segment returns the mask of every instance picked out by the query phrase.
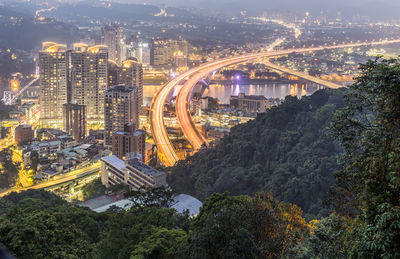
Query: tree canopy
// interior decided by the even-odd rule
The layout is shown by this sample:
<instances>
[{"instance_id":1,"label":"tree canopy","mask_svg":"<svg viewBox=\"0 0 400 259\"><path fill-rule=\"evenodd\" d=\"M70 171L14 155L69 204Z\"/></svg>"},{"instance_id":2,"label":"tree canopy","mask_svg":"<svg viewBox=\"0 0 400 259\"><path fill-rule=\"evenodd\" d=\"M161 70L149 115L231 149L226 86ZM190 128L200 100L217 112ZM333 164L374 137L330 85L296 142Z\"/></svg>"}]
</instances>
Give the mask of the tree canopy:
<instances>
[{"instance_id":1,"label":"tree canopy","mask_svg":"<svg viewBox=\"0 0 400 259\"><path fill-rule=\"evenodd\" d=\"M18 194L14 193L0 200L0 243L19 258L218 258L279 258L284 255L289 256L292 250L309 231L309 227L302 215L301 209L294 205L279 202L270 195L261 192L253 198L248 196L233 197L226 193L213 195L207 199L196 218L191 218L186 214L178 214L174 209L164 208L164 201L169 200L169 193L165 192L167 197L160 197L161 190L146 196L146 203L136 205L128 210L113 208L103 213L97 213L85 208L71 205L53 194L36 190ZM135 198L135 193L131 193L130 198L137 200L144 195ZM155 201L149 201L153 197Z\"/></svg>"},{"instance_id":2,"label":"tree canopy","mask_svg":"<svg viewBox=\"0 0 400 259\"><path fill-rule=\"evenodd\" d=\"M168 179L169 184L179 193L188 193L202 200L214 193L228 191L234 195L246 194L250 195L259 191L272 192L277 199L298 205L308 214L313 216L329 214L329 209L325 209L322 204L330 187L333 183L333 172L340 169L336 158L340 150L332 137L328 136L328 129L335 111L343 105L343 91L321 90L311 96L300 99L289 97L279 106L275 107L260 115L256 119L245 124L234 127L229 135L224 138L215 146L177 163Z\"/></svg>"}]
</instances>

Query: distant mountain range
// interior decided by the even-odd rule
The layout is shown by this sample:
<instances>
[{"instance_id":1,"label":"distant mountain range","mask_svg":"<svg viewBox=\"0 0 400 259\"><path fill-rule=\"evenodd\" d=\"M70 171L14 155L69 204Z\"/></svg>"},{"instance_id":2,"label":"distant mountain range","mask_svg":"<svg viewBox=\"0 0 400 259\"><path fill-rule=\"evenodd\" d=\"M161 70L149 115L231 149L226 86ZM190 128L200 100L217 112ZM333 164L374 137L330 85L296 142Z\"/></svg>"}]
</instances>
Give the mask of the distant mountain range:
<instances>
[{"instance_id":1,"label":"distant mountain range","mask_svg":"<svg viewBox=\"0 0 400 259\"><path fill-rule=\"evenodd\" d=\"M357 14L378 19L387 19L400 18L399 11L400 5L400 1L396 0L337 0L333 1L325 0L282 0L278 1L272 0L248 0L246 1L240 0L161 0L146 0L147 3L167 6L188 7L193 7L202 8L212 12L220 12L228 14L236 14L243 10L253 14L271 11L277 11L304 12L308 11L312 13L319 13L322 11L328 14L336 15L338 11L345 15L351 16ZM143 0L111 0L112 2L135 3L143 3Z\"/></svg>"}]
</instances>

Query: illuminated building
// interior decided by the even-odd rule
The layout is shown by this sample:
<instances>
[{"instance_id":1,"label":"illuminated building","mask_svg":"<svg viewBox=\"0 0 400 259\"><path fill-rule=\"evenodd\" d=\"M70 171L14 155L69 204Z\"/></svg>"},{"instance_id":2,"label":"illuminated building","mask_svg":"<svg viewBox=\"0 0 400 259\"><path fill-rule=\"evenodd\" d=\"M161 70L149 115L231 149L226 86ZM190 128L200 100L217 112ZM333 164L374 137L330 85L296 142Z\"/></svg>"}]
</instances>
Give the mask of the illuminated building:
<instances>
[{"instance_id":1,"label":"illuminated building","mask_svg":"<svg viewBox=\"0 0 400 259\"><path fill-rule=\"evenodd\" d=\"M146 145L145 138L145 131L137 130L135 123L130 123L125 125L123 131L117 131L113 132L112 137L112 151L113 155L118 156L116 157L122 158L137 154L139 154L141 159L144 160L145 158L145 143Z\"/></svg>"},{"instance_id":2,"label":"illuminated building","mask_svg":"<svg viewBox=\"0 0 400 259\"><path fill-rule=\"evenodd\" d=\"M182 51L178 51L174 53L174 66L177 68L187 68L188 64L187 63L187 58L183 53Z\"/></svg>"},{"instance_id":3,"label":"illuminated building","mask_svg":"<svg viewBox=\"0 0 400 259\"><path fill-rule=\"evenodd\" d=\"M73 103L68 104L64 104L63 115L63 123L64 131L68 134L72 136L77 143L81 142L85 140L87 124L86 119L86 106Z\"/></svg>"},{"instance_id":4,"label":"illuminated building","mask_svg":"<svg viewBox=\"0 0 400 259\"><path fill-rule=\"evenodd\" d=\"M108 60L108 85L109 87L114 86L119 84L118 82L118 78L121 72L121 68L116 62L112 60Z\"/></svg>"},{"instance_id":5,"label":"illuminated building","mask_svg":"<svg viewBox=\"0 0 400 259\"><path fill-rule=\"evenodd\" d=\"M142 187L155 188L167 185L166 179L167 175L166 173L157 170L143 163L136 159L130 159L125 161L115 156L111 156L102 158L101 177L102 184L106 186L107 188L113 185L117 185L124 184L129 186L133 190L138 190Z\"/></svg>"},{"instance_id":6,"label":"illuminated building","mask_svg":"<svg viewBox=\"0 0 400 259\"><path fill-rule=\"evenodd\" d=\"M137 48L135 52L135 56L138 60L141 63L146 66L151 64L151 53L150 48L148 43L139 43Z\"/></svg>"},{"instance_id":7,"label":"illuminated building","mask_svg":"<svg viewBox=\"0 0 400 259\"><path fill-rule=\"evenodd\" d=\"M19 91L20 81L18 79L14 78L10 80L11 91L14 92L14 93Z\"/></svg>"},{"instance_id":8,"label":"illuminated building","mask_svg":"<svg viewBox=\"0 0 400 259\"><path fill-rule=\"evenodd\" d=\"M123 59L124 61L124 54L123 56L124 46L124 35L123 28L117 25L118 24L114 24L112 25L107 25L103 28L102 29L102 44L107 46L109 51L109 59L115 61L120 64Z\"/></svg>"},{"instance_id":9,"label":"illuminated building","mask_svg":"<svg viewBox=\"0 0 400 259\"><path fill-rule=\"evenodd\" d=\"M130 59L129 60L123 61L123 62L118 80L118 84L130 85L136 87L137 89L137 99L138 97L137 104L138 105L137 109L140 115L140 112L143 105L143 71L142 64L134 60Z\"/></svg>"},{"instance_id":10,"label":"illuminated building","mask_svg":"<svg viewBox=\"0 0 400 259\"><path fill-rule=\"evenodd\" d=\"M104 121L104 93L108 87L108 52L106 46L100 45L90 47L85 44L79 43L74 44L74 49L70 54L70 60L71 66L70 74L71 96L71 100L77 104L86 106L87 123L91 125L102 124Z\"/></svg>"},{"instance_id":11,"label":"illuminated building","mask_svg":"<svg viewBox=\"0 0 400 259\"><path fill-rule=\"evenodd\" d=\"M12 105L12 101L13 95L11 91L4 91L3 96L3 101L5 105Z\"/></svg>"},{"instance_id":12,"label":"illuminated building","mask_svg":"<svg viewBox=\"0 0 400 259\"><path fill-rule=\"evenodd\" d=\"M63 104L68 103L69 99L68 88L68 68L69 66L68 53L66 45L57 44L53 42L44 42L42 45L42 50L39 54L39 62L40 76L39 80L40 84L40 124L44 127L52 127L59 128L62 124Z\"/></svg>"},{"instance_id":13,"label":"illuminated building","mask_svg":"<svg viewBox=\"0 0 400 259\"><path fill-rule=\"evenodd\" d=\"M31 125L21 125L15 128L15 141L17 144L18 145L25 143L31 142L33 138L34 133Z\"/></svg>"},{"instance_id":14,"label":"illuminated building","mask_svg":"<svg viewBox=\"0 0 400 259\"><path fill-rule=\"evenodd\" d=\"M245 93L239 93L239 95L237 96L231 96L230 101L230 105L232 108L236 108L242 111L244 111L250 113L264 113L270 106L269 100L264 96L256 96L254 95L246 96Z\"/></svg>"},{"instance_id":15,"label":"illuminated building","mask_svg":"<svg viewBox=\"0 0 400 259\"><path fill-rule=\"evenodd\" d=\"M118 131L123 131L126 124L133 122L137 127L139 124L139 115L137 101L137 88L135 87L124 85L118 85L113 87L105 92L105 100L104 104L105 116L104 120L105 136L105 145L111 148L112 144L112 138L113 132Z\"/></svg>"},{"instance_id":16,"label":"illuminated building","mask_svg":"<svg viewBox=\"0 0 400 259\"><path fill-rule=\"evenodd\" d=\"M167 39L153 39L151 49L151 65L157 68L170 68L174 63L174 53L181 52L186 58L188 55L188 42L182 39L177 40Z\"/></svg>"}]
</instances>

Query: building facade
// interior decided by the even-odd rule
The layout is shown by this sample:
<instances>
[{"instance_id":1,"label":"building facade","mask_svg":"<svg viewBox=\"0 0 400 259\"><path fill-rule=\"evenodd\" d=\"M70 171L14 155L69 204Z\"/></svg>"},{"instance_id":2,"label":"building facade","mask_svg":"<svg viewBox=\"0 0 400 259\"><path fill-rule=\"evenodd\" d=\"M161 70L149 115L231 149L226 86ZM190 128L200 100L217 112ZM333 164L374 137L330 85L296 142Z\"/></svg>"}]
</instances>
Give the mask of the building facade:
<instances>
[{"instance_id":1,"label":"building facade","mask_svg":"<svg viewBox=\"0 0 400 259\"><path fill-rule=\"evenodd\" d=\"M137 100L137 88L131 86L123 85L117 85L106 91L105 93L104 112L105 144L106 146L111 147L112 145L112 136L113 132L120 131L124 131L126 124L133 122L136 126L139 125L139 116Z\"/></svg>"},{"instance_id":2,"label":"building facade","mask_svg":"<svg viewBox=\"0 0 400 259\"><path fill-rule=\"evenodd\" d=\"M230 105L232 108L236 108L242 111L249 113L264 113L269 107L270 109L270 103L268 99L264 96L246 96L245 93L239 93L239 95L237 96L231 96L230 101Z\"/></svg>"},{"instance_id":3,"label":"building facade","mask_svg":"<svg viewBox=\"0 0 400 259\"><path fill-rule=\"evenodd\" d=\"M135 123L130 123L125 126L124 131L116 131L112 133L112 154L120 158L130 157L139 154L141 158L144 162L146 154L146 132L141 130L137 130Z\"/></svg>"},{"instance_id":4,"label":"building facade","mask_svg":"<svg viewBox=\"0 0 400 259\"><path fill-rule=\"evenodd\" d=\"M86 113L86 106L73 103L68 104L64 104L63 111L63 130L68 134L72 136L77 143L81 142L85 140L87 130Z\"/></svg>"},{"instance_id":5,"label":"building facade","mask_svg":"<svg viewBox=\"0 0 400 259\"><path fill-rule=\"evenodd\" d=\"M106 46L99 45L90 47L81 43L74 44L74 49L70 55L70 74L71 96L71 100L80 105L86 105L87 124L102 124L104 121L104 93L108 87L108 51Z\"/></svg>"},{"instance_id":6,"label":"building facade","mask_svg":"<svg viewBox=\"0 0 400 259\"><path fill-rule=\"evenodd\" d=\"M166 179L166 173L157 170L147 165L136 159L127 160L125 161L115 156L110 156L102 159L101 178L102 182L107 188L113 185L118 185L122 184L127 185L133 190L138 190L141 188L154 188L168 185L167 184Z\"/></svg>"},{"instance_id":7,"label":"building facade","mask_svg":"<svg viewBox=\"0 0 400 259\"><path fill-rule=\"evenodd\" d=\"M138 105L137 109L139 113L140 114L143 104L143 69L142 64L134 60L130 59L123 61L119 77L118 79L118 83L121 84L130 85L136 87L137 91L137 105Z\"/></svg>"},{"instance_id":8,"label":"building facade","mask_svg":"<svg viewBox=\"0 0 400 259\"><path fill-rule=\"evenodd\" d=\"M24 143L28 143L32 141L33 139L34 133L31 125L21 125L15 128L15 143L16 141L17 145L20 145Z\"/></svg>"},{"instance_id":9,"label":"building facade","mask_svg":"<svg viewBox=\"0 0 400 259\"><path fill-rule=\"evenodd\" d=\"M161 39L157 38L152 40L151 51L151 65L157 68L171 68L174 63L174 53L182 53L183 56L188 57L189 47L188 42L182 39L175 40L169 39Z\"/></svg>"},{"instance_id":10,"label":"building facade","mask_svg":"<svg viewBox=\"0 0 400 259\"><path fill-rule=\"evenodd\" d=\"M102 45L104 45L108 47L109 53L109 59L114 61L118 63L119 65L124 59L123 55L124 43L124 33L123 28L116 24L112 24L114 25L108 25L103 28L102 29Z\"/></svg>"},{"instance_id":11,"label":"building facade","mask_svg":"<svg viewBox=\"0 0 400 259\"><path fill-rule=\"evenodd\" d=\"M39 99L40 105L40 124L44 127L62 128L62 124L63 104L68 103L70 98L69 93L69 85L68 81L69 71L69 64L68 53L66 45L57 44L53 42L44 42L42 45L42 49L39 54L40 86L40 95Z\"/></svg>"}]
</instances>

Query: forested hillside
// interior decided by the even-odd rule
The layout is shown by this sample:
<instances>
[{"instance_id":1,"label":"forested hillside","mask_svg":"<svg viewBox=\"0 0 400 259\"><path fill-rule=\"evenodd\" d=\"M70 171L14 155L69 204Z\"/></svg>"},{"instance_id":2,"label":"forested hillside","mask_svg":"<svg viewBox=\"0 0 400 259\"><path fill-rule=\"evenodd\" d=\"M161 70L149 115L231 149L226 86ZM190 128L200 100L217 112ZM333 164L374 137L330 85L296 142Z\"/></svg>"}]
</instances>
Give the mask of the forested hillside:
<instances>
[{"instance_id":1,"label":"forested hillside","mask_svg":"<svg viewBox=\"0 0 400 259\"><path fill-rule=\"evenodd\" d=\"M292 257L296 252L302 238L308 236L313 226L306 223L298 207L290 204L278 202L270 196L262 193L253 198L246 196L233 197L226 194L215 194L205 201L199 215L193 219L184 214L178 214L175 210L159 206L170 199L167 191L157 199L152 200L144 194L140 195L146 203L138 204L127 211L115 207L104 213L97 213L85 208L77 207L69 204L53 194L42 191L29 191L21 194L12 194L0 200L0 245L5 247L18 258L26 259L81 258L138 258L163 258L167 259L178 258L267 258ZM139 197L133 193L131 197L137 202Z\"/></svg>"},{"instance_id":2,"label":"forested hillside","mask_svg":"<svg viewBox=\"0 0 400 259\"><path fill-rule=\"evenodd\" d=\"M213 193L228 191L233 195L252 194L259 191L271 192L280 200L293 203L299 206L307 213L313 216L326 214L329 210L322 205L330 186L333 184L333 172L340 169L337 162L338 147L329 135L329 127L333 116L336 110L343 106L343 90L320 90L311 96L300 99L289 97L279 106L275 107L246 124L240 125L232 129L231 133L212 148L198 153L184 161L180 161L175 167L171 168L172 173L169 177L169 183L178 193L188 193L200 199L204 199Z\"/></svg>"}]
</instances>

